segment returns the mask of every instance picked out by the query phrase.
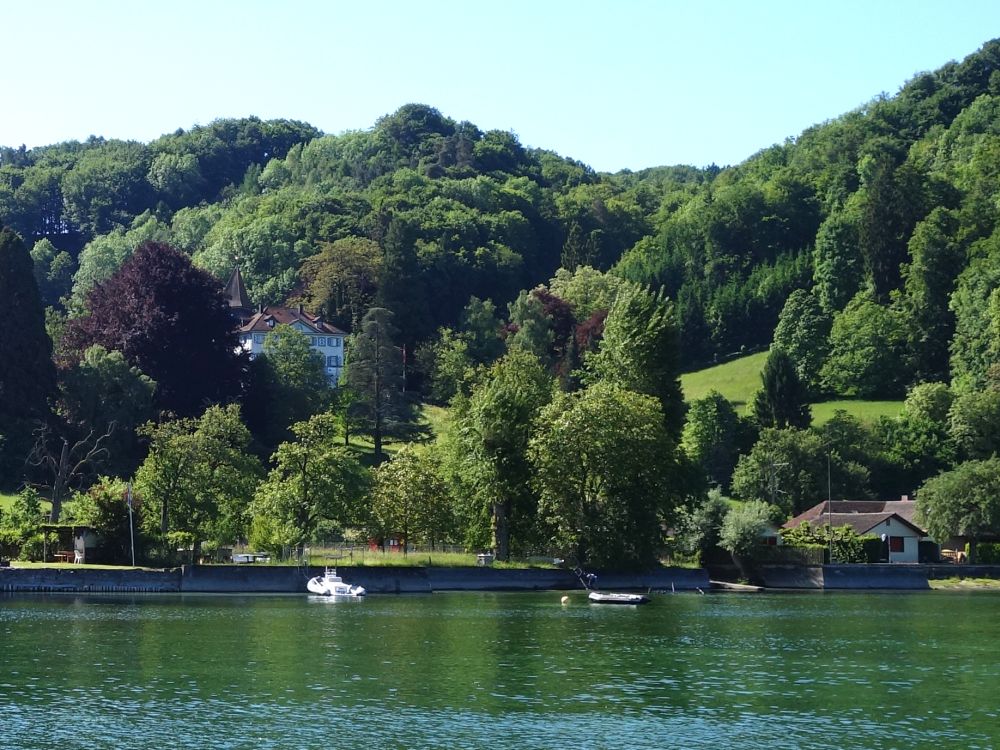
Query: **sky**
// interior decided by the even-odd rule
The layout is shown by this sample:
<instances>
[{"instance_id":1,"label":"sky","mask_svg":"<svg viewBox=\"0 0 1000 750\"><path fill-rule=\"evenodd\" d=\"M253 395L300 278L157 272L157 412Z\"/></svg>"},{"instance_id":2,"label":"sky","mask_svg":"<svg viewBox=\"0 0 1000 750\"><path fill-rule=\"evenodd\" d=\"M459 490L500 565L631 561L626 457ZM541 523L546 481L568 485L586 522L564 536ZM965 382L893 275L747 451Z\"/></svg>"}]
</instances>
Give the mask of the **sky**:
<instances>
[{"instance_id":1,"label":"sky","mask_svg":"<svg viewBox=\"0 0 1000 750\"><path fill-rule=\"evenodd\" d=\"M963 58L1000 34L1000 0L687 0L503 0L361 0L173 0L169 3L138 0L0 0L5 68L0 77L0 145L30 147L96 136L144 141L225 116L300 119L330 134L371 128L377 119L412 101L430 105L457 121L468 120L482 129L513 130L524 146L549 149L605 172L670 164L729 165L884 94L893 95L913 75Z\"/></svg>"}]
</instances>

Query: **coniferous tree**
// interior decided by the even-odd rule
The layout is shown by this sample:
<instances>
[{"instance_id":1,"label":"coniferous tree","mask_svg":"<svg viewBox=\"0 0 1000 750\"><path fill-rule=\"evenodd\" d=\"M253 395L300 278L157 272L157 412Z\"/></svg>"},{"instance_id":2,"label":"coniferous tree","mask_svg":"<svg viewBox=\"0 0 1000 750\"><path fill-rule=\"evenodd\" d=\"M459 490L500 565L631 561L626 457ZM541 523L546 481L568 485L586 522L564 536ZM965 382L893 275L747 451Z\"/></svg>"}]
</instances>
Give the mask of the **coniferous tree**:
<instances>
[{"instance_id":1,"label":"coniferous tree","mask_svg":"<svg viewBox=\"0 0 1000 750\"><path fill-rule=\"evenodd\" d=\"M403 436L413 433L415 419L404 393L404 363L402 350L394 344L396 330L392 323L393 313L383 308L371 308L363 319L359 330L351 339L345 374L346 385L355 397L349 409L363 433L372 436L376 464L384 460L383 441L386 436Z\"/></svg>"},{"instance_id":2,"label":"coniferous tree","mask_svg":"<svg viewBox=\"0 0 1000 750\"><path fill-rule=\"evenodd\" d=\"M55 393L55 369L51 358L52 346L45 329L45 319L29 253L19 236L9 229L0 227L0 296L6 308L4 324L0 328L0 437L0 485L9 485L15 482L31 445L33 422L47 419L49 413L48 399Z\"/></svg>"},{"instance_id":3,"label":"coniferous tree","mask_svg":"<svg viewBox=\"0 0 1000 750\"><path fill-rule=\"evenodd\" d=\"M753 403L754 415L760 426L782 428L788 427L807 428L811 421L811 411L808 401L807 390L797 375L794 362L786 352L780 349L773 349L769 355L761 375L762 381L762 388L757 394Z\"/></svg>"}]
</instances>

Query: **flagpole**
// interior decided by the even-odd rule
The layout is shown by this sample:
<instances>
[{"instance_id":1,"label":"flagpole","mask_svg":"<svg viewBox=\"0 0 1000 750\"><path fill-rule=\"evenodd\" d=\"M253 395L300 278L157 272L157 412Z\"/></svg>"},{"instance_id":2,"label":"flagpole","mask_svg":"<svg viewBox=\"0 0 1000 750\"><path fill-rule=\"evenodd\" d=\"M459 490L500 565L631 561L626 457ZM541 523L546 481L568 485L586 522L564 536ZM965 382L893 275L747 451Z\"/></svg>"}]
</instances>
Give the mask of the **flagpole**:
<instances>
[{"instance_id":1,"label":"flagpole","mask_svg":"<svg viewBox=\"0 0 1000 750\"><path fill-rule=\"evenodd\" d=\"M135 567L134 531L133 516L133 503L131 482L129 481L127 485L127 489L126 496L129 513L130 529L130 543L131 549L132 567Z\"/></svg>"}]
</instances>

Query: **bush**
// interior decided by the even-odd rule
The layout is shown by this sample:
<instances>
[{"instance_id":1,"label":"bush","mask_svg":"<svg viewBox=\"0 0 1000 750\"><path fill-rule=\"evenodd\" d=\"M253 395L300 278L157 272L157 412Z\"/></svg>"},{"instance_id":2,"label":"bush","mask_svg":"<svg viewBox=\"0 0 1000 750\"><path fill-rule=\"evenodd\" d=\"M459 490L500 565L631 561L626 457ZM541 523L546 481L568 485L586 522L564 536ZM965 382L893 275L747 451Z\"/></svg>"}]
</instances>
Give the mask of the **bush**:
<instances>
[{"instance_id":1,"label":"bush","mask_svg":"<svg viewBox=\"0 0 1000 750\"><path fill-rule=\"evenodd\" d=\"M8 559L18 557L23 540L21 535L17 530L10 528L0 528L0 558Z\"/></svg>"},{"instance_id":2,"label":"bush","mask_svg":"<svg viewBox=\"0 0 1000 750\"><path fill-rule=\"evenodd\" d=\"M838 563L863 563L876 562L881 559L883 544L879 538L871 536L860 536L852 527L846 526L833 527L832 536L833 560ZM786 546L797 547L825 546L828 550L831 545L831 533L827 525L813 527L807 521L792 529L786 529L782 535Z\"/></svg>"},{"instance_id":3,"label":"bush","mask_svg":"<svg viewBox=\"0 0 1000 750\"><path fill-rule=\"evenodd\" d=\"M774 523L776 512L781 513L773 505L760 501L750 501L730 509L723 521L720 533L719 546L736 556L750 559L754 558L762 547L761 540L769 524Z\"/></svg>"},{"instance_id":4,"label":"bush","mask_svg":"<svg viewBox=\"0 0 1000 750\"><path fill-rule=\"evenodd\" d=\"M918 543L918 562L923 563L935 563L940 561L940 552L939 547L935 542L928 540L920 540Z\"/></svg>"},{"instance_id":5,"label":"bush","mask_svg":"<svg viewBox=\"0 0 1000 750\"><path fill-rule=\"evenodd\" d=\"M1000 543L995 543L981 542L977 545L976 552L976 564L1000 564ZM970 551L970 545L966 544L966 555L967 559L972 559L969 557Z\"/></svg>"},{"instance_id":6,"label":"bush","mask_svg":"<svg viewBox=\"0 0 1000 750\"><path fill-rule=\"evenodd\" d=\"M828 547L820 544L808 544L799 546L780 545L776 546L765 546L759 553L760 563L774 565L821 565L826 562Z\"/></svg>"},{"instance_id":7,"label":"bush","mask_svg":"<svg viewBox=\"0 0 1000 750\"><path fill-rule=\"evenodd\" d=\"M25 561L39 561L43 559L44 555L45 545L44 534L40 532L29 535L22 540L18 556L18 560Z\"/></svg>"}]
</instances>

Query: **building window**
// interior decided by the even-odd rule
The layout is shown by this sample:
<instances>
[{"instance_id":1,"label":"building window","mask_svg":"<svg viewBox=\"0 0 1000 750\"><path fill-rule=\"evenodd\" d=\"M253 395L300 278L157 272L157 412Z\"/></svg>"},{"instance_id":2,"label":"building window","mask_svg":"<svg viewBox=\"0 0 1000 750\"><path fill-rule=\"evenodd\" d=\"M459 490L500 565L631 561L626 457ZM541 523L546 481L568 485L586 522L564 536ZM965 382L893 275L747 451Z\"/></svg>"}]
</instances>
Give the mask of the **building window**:
<instances>
[{"instance_id":1,"label":"building window","mask_svg":"<svg viewBox=\"0 0 1000 750\"><path fill-rule=\"evenodd\" d=\"M340 347L341 345L341 339L339 338L331 338L330 341L330 345L335 348Z\"/></svg>"},{"instance_id":2,"label":"building window","mask_svg":"<svg viewBox=\"0 0 1000 750\"><path fill-rule=\"evenodd\" d=\"M889 536L889 552L904 553L905 541L904 537L898 536Z\"/></svg>"},{"instance_id":3,"label":"building window","mask_svg":"<svg viewBox=\"0 0 1000 750\"><path fill-rule=\"evenodd\" d=\"M254 335L253 333L253 342L256 344L262 344L264 337L264 335L259 333L255 333Z\"/></svg>"},{"instance_id":4,"label":"building window","mask_svg":"<svg viewBox=\"0 0 1000 750\"><path fill-rule=\"evenodd\" d=\"M320 347L324 347L327 345L327 341L325 337L318 337L316 340L316 345Z\"/></svg>"}]
</instances>

